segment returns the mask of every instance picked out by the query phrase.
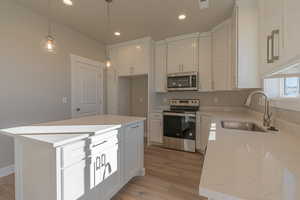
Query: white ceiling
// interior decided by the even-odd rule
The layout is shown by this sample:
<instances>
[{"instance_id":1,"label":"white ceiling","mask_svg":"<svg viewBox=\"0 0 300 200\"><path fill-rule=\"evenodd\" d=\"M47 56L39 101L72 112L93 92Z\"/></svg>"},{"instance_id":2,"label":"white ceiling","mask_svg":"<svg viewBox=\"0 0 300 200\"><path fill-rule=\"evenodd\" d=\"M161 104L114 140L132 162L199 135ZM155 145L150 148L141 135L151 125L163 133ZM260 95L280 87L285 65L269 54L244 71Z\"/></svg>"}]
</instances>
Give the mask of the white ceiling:
<instances>
[{"instance_id":1,"label":"white ceiling","mask_svg":"<svg viewBox=\"0 0 300 200\"><path fill-rule=\"evenodd\" d=\"M56 21L71 27L102 43L115 43L135 39L146 36L150 36L155 40L163 39L170 36L174 36L186 33L199 32L207 31L231 15L232 8L235 0L210 0L210 9L200 10L197 0L113 0L111 13L112 17L110 38L108 38L106 19L106 4L104 0L73 0L75 6L69 7L64 5L61 0L51 0L52 8L52 18ZM47 0L15 0L22 4L43 15L46 15L48 2ZM179 21L176 16L183 12L187 14L187 19L183 21ZM113 36L113 31L119 31L123 34L119 37Z\"/></svg>"}]
</instances>

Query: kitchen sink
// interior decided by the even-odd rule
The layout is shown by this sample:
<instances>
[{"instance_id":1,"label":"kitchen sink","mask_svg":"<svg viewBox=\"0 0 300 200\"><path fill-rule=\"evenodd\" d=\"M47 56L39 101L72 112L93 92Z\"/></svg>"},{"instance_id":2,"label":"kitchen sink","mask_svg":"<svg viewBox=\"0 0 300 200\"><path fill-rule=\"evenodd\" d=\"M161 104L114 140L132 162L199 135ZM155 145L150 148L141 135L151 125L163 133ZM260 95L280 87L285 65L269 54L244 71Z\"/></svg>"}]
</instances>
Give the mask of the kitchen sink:
<instances>
[{"instance_id":1,"label":"kitchen sink","mask_svg":"<svg viewBox=\"0 0 300 200\"><path fill-rule=\"evenodd\" d=\"M221 124L222 128L228 129L232 129L245 131L256 132L261 132L266 133L267 131L255 123L251 122L247 122L231 121L221 121Z\"/></svg>"}]
</instances>

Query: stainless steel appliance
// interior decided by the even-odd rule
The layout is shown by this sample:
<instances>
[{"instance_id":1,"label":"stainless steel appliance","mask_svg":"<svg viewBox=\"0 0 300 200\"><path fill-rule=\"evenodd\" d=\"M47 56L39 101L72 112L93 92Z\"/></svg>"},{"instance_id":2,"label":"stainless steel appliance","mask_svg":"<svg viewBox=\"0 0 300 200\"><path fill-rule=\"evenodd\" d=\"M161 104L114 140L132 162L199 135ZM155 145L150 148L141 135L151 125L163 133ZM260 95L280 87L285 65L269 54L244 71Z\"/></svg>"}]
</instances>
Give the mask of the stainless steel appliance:
<instances>
[{"instance_id":1,"label":"stainless steel appliance","mask_svg":"<svg viewBox=\"0 0 300 200\"><path fill-rule=\"evenodd\" d=\"M190 72L188 73L182 73L168 74L167 77L167 87L168 91L194 91L198 90L198 72Z\"/></svg>"},{"instance_id":2,"label":"stainless steel appliance","mask_svg":"<svg viewBox=\"0 0 300 200\"><path fill-rule=\"evenodd\" d=\"M191 152L196 152L196 124L197 120L196 118L198 109L199 111L200 100L191 99L187 100L179 100L173 99L175 100L169 100L170 110L165 110L163 113L163 125L164 143L164 147L173 149L186 151Z\"/></svg>"}]
</instances>

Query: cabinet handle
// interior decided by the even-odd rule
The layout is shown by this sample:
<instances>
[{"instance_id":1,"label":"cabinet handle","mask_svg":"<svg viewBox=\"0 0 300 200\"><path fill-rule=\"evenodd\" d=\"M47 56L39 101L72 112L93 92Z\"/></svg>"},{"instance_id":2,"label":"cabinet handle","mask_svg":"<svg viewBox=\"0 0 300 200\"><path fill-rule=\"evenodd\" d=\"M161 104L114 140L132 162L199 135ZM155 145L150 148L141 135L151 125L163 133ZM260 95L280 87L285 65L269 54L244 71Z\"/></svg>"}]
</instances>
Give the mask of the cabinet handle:
<instances>
[{"instance_id":1,"label":"cabinet handle","mask_svg":"<svg viewBox=\"0 0 300 200\"><path fill-rule=\"evenodd\" d=\"M267 39L267 63L273 63L274 62L272 58L270 58L270 54L272 50L273 52L273 46L270 52L270 44L273 45L273 40L272 36L268 36Z\"/></svg>"},{"instance_id":2,"label":"cabinet handle","mask_svg":"<svg viewBox=\"0 0 300 200\"><path fill-rule=\"evenodd\" d=\"M272 58L273 62L275 60L279 60L280 55L279 50L280 52L280 31L278 28L277 30L273 30L272 33ZM277 45L276 47L278 48L275 48L275 38L277 38ZM277 55L275 55L275 50L277 50Z\"/></svg>"}]
</instances>

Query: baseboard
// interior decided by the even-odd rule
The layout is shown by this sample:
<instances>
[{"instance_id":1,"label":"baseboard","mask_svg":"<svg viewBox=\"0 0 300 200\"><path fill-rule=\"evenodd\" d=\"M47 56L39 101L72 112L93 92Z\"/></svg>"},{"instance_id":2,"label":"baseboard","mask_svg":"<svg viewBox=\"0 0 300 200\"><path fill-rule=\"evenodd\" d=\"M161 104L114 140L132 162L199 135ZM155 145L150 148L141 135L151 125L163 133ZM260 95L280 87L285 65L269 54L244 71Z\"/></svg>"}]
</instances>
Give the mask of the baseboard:
<instances>
[{"instance_id":1,"label":"baseboard","mask_svg":"<svg viewBox=\"0 0 300 200\"><path fill-rule=\"evenodd\" d=\"M0 177L4 177L9 175L13 173L14 173L14 165L12 165L2 168L0 168Z\"/></svg>"}]
</instances>

